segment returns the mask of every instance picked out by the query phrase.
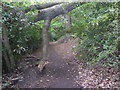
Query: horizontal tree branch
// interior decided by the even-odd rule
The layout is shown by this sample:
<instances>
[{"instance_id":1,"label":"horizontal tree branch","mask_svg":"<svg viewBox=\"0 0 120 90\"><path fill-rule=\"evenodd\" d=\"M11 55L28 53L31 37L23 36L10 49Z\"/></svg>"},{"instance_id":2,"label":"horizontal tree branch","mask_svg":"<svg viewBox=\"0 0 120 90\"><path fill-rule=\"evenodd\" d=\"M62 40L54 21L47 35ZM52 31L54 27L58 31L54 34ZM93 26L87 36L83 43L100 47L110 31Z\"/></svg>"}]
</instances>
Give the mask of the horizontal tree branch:
<instances>
[{"instance_id":1,"label":"horizontal tree branch","mask_svg":"<svg viewBox=\"0 0 120 90\"><path fill-rule=\"evenodd\" d=\"M26 13L32 10L37 9L38 10L47 8L51 7L55 5L61 4L63 2L59 3L52 2L52 3L39 4L35 5L27 6L29 7L25 10L25 14Z\"/></svg>"},{"instance_id":2,"label":"horizontal tree branch","mask_svg":"<svg viewBox=\"0 0 120 90\"><path fill-rule=\"evenodd\" d=\"M67 4L69 5L63 6L66 5L62 3L62 4L55 5L51 7L44 9L37 13L39 14L35 16L37 17L35 20L35 22L42 20L45 20L46 18L51 19L55 18L55 17L60 15L65 14L71 11L77 7L79 5L86 4L84 2L82 3L76 3L72 2L72 3Z\"/></svg>"}]
</instances>

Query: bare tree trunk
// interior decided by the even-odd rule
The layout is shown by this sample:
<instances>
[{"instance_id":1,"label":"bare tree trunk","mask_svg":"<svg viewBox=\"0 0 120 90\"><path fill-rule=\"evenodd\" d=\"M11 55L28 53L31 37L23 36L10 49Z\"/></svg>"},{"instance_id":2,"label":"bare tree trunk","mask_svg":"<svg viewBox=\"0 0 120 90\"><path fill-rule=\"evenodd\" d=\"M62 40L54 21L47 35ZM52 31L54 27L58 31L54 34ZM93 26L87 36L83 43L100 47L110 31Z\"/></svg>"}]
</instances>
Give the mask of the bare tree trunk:
<instances>
[{"instance_id":1,"label":"bare tree trunk","mask_svg":"<svg viewBox=\"0 0 120 90\"><path fill-rule=\"evenodd\" d=\"M64 16L66 21L65 26L66 29L69 29L71 25L71 20L70 15L69 17L66 13L65 16Z\"/></svg>"},{"instance_id":2,"label":"bare tree trunk","mask_svg":"<svg viewBox=\"0 0 120 90\"><path fill-rule=\"evenodd\" d=\"M6 50L7 50L10 61L10 65L13 70L15 66L15 64L14 57L11 49L10 46L7 33L6 30L7 30L4 26L3 29L4 27L3 32L3 40Z\"/></svg>"},{"instance_id":3,"label":"bare tree trunk","mask_svg":"<svg viewBox=\"0 0 120 90\"><path fill-rule=\"evenodd\" d=\"M70 40L69 29L71 25L71 20L70 15L69 17L66 13L64 16L65 22L64 26L65 28L65 34L64 39L64 43L66 43Z\"/></svg>"},{"instance_id":4,"label":"bare tree trunk","mask_svg":"<svg viewBox=\"0 0 120 90\"><path fill-rule=\"evenodd\" d=\"M80 4L73 2L72 2L67 5L67 6L63 4L54 5L54 6L44 9L40 11L37 12L39 13L35 16L38 18L35 18L34 22L41 21L39 20L44 20L48 17L52 18L52 19L60 15L66 14L74 9L79 5L85 4L85 2L79 3Z\"/></svg>"},{"instance_id":5,"label":"bare tree trunk","mask_svg":"<svg viewBox=\"0 0 120 90\"><path fill-rule=\"evenodd\" d=\"M42 35L43 41L43 47L42 54L43 54L42 58L43 60L47 60L48 58L48 49L49 41L48 30L50 26L51 20L52 19L47 19L44 21L44 25L42 33L43 37Z\"/></svg>"},{"instance_id":6,"label":"bare tree trunk","mask_svg":"<svg viewBox=\"0 0 120 90\"><path fill-rule=\"evenodd\" d=\"M5 61L8 68L8 71L11 72L11 66L9 60L9 58L7 54L6 49L4 49L3 52L3 56ZM4 43L3 42L3 44L4 44Z\"/></svg>"}]
</instances>

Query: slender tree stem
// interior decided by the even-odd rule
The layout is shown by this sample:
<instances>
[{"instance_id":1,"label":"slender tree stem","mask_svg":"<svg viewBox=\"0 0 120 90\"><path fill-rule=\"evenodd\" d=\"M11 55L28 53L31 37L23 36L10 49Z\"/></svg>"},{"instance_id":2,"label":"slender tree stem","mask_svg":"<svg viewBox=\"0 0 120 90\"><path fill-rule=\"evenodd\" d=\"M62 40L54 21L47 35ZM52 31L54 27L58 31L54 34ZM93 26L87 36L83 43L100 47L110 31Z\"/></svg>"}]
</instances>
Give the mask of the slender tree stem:
<instances>
[{"instance_id":1,"label":"slender tree stem","mask_svg":"<svg viewBox=\"0 0 120 90\"><path fill-rule=\"evenodd\" d=\"M43 51L42 49L43 53L42 52L43 56L42 59L45 60L49 59L48 58L48 49L49 41L48 30L50 26L51 21L52 20L48 18L48 20L47 18L44 22L44 25L42 33L43 37L42 35L43 41Z\"/></svg>"}]
</instances>

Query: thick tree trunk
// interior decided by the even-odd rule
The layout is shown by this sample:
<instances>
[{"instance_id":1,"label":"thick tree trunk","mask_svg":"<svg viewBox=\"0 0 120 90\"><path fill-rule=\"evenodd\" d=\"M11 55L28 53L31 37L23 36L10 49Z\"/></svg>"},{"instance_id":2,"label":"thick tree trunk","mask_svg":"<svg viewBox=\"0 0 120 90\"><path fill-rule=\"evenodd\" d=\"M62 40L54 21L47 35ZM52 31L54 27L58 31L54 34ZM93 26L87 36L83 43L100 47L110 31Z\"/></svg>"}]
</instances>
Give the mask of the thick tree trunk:
<instances>
[{"instance_id":1,"label":"thick tree trunk","mask_svg":"<svg viewBox=\"0 0 120 90\"><path fill-rule=\"evenodd\" d=\"M8 53L8 54L10 61L10 65L13 70L15 66L15 64L14 57L11 49L10 46L7 33L6 30L7 30L4 26L3 29L4 27L3 32L3 39L4 45L6 49L6 50Z\"/></svg>"},{"instance_id":2,"label":"thick tree trunk","mask_svg":"<svg viewBox=\"0 0 120 90\"><path fill-rule=\"evenodd\" d=\"M47 19L44 21L44 25L42 33L43 37L42 35L43 41L43 47L42 51L43 51L42 53L43 57L42 55L42 60L47 60L48 58L48 49L49 41L48 30L50 26L51 20L52 19Z\"/></svg>"},{"instance_id":3,"label":"thick tree trunk","mask_svg":"<svg viewBox=\"0 0 120 90\"><path fill-rule=\"evenodd\" d=\"M11 67L9 59L5 48L3 51L3 56L7 66L9 72L11 72ZM3 44L4 44L4 43L3 42Z\"/></svg>"}]
</instances>

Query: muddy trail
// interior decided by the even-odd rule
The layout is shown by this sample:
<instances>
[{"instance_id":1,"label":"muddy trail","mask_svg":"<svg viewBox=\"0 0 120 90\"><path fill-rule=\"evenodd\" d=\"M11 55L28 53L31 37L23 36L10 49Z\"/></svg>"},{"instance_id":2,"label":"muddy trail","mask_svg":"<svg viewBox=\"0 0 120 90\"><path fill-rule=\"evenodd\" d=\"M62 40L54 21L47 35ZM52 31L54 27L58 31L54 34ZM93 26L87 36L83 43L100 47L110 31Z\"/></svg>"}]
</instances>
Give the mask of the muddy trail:
<instances>
[{"instance_id":1,"label":"muddy trail","mask_svg":"<svg viewBox=\"0 0 120 90\"><path fill-rule=\"evenodd\" d=\"M50 62L50 63L46 65L45 70L41 73L40 74L37 67L28 67L25 69L24 69L23 73L23 77L22 81L19 81L17 85L18 87L23 88L76 88L80 87L78 88L82 87L75 84L75 79L76 75L78 75L77 67L77 63L75 61L75 57L73 51L72 53L72 48L73 48L75 44L75 40L71 40L66 43L59 43L59 44L54 42L50 42L49 49L49 53L48 51L49 57L48 61ZM37 51L35 51L32 55L38 58L41 58L41 48L37 49Z\"/></svg>"}]
</instances>

